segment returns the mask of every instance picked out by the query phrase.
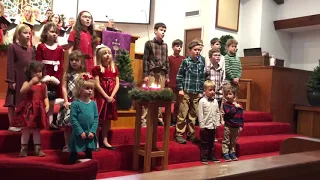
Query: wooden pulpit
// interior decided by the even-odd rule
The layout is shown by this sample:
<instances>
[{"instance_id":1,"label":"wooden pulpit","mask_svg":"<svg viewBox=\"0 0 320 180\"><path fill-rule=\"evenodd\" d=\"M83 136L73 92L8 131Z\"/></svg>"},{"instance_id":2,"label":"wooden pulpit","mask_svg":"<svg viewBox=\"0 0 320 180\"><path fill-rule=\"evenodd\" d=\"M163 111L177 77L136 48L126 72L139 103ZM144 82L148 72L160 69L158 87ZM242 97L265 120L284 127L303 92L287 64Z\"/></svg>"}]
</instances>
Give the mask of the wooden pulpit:
<instances>
[{"instance_id":1,"label":"wooden pulpit","mask_svg":"<svg viewBox=\"0 0 320 180\"><path fill-rule=\"evenodd\" d=\"M270 62L269 57L265 56L245 56L240 58L242 66L242 67L246 67L261 66L270 66ZM280 67L284 67L284 60L278 59L278 57L275 61L275 66Z\"/></svg>"}]
</instances>

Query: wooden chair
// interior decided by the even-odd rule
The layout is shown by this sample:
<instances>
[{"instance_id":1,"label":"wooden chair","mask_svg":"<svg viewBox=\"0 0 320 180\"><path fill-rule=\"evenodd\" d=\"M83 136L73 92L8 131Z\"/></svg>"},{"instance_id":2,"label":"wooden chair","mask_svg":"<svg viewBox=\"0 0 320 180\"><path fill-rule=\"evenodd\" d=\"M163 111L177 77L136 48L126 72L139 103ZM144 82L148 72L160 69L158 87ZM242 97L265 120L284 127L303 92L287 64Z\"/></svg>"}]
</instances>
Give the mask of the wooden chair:
<instances>
[{"instance_id":1,"label":"wooden chair","mask_svg":"<svg viewBox=\"0 0 320 180\"><path fill-rule=\"evenodd\" d=\"M237 102L244 103L245 103L246 107L246 109L244 110L248 111L250 110L250 106L251 94L251 85L252 79L240 79L240 83L245 84L246 86L246 90L247 90L246 94L246 98L244 99L237 99Z\"/></svg>"}]
</instances>

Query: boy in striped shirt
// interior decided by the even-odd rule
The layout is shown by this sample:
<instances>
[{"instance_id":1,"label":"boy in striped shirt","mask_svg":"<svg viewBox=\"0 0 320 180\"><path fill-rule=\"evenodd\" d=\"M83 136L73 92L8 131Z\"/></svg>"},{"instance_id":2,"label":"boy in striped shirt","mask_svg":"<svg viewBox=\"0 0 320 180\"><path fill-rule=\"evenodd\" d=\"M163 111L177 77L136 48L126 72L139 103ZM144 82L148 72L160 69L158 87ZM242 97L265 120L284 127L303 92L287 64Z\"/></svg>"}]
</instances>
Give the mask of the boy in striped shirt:
<instances>
[{"instance_id":1,"label":"boy in striped shirt","mask_svg":"<svg viewBox=\"0 0 320 180\"><path fill-rule=\"evenodd\" d=\"M243 109L242 106L235 101L237 91L235 87L229 87L231 88L225 90L226 93L224 95L227 101L223 104L224 118L224 135L222 143L222 148L223 158L226 162L239 160L236 156L236 142L238 138L239 134L242 130L244 125L243 113Z\"/></svg>"},{"instance_id":2,"label":"boy in striped shirt","mask_svg":"<svg viewBox=\"0 0 320 180\"><path fill-rule=\"evenodd\" d=\"M231 84L234 88L235 86L238 91L239 81L240 80L242 73L242 67L240 59L236 54L238 42L234 39L229 39L226 44L227 49L227 53L225 56L225 64L226 78Z\"/></svg>"},{"instance_id":3,"label":"boy in striped shirt","mask_svg":"<svg viewBox=\"0 0 320 180\"><path fill-rule=\"evenodd\" d=\"M178 73L176 79L176 86L179 94L182 98L177 119L176 128L175 141L181 144L186 144L186 140L182 137L188 128L187 136L187 140L195 143L199 142L195 135L195 124L198 112L198 100L202 97L204 80L204 69L205 65L200 56L201 44L197 41L193 41L188 45L189 55L187 58L183 60L179 68ZM189 121L186 121L188 117Z\"/></svg>"}]
</instances>

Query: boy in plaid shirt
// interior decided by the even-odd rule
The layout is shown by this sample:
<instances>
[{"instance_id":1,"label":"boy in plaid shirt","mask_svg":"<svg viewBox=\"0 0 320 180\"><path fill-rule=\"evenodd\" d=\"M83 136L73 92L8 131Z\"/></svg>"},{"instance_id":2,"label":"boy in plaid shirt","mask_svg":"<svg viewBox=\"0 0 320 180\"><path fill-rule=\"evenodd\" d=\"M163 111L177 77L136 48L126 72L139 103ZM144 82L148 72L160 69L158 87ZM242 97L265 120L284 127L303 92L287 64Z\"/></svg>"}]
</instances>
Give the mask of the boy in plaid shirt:
<instances>
[{"instance_id":1,"label":"boy in plaid shirt","mask_svg":"<svg viewBox=\"0 0 320 180\"><path fill-rule=\"evenodd\" d=\"M216 48L212 48L214 49L209 50L208 56L209 54L210 63L205 69L205 78L214 82L215 84L215 98L218 102L220 108L221 107L222 97L223 99L222 87L222 83L224 80L224 75L225 73L220 64L219 65L221 55L220 53L220 49Z\"/></svg>"},{"instance_id":2,"label":"boy in plaid shirt","mask_svg":"<svg viewBox=\"0 0 320 180\"><path fill-rule=\"evenodd\" d=\"M177 90L179 91L179 95L182 96L182 100L180 103L179 113L178 114L176 128L175 141L181 144L186 144L186 140L182 137L188 127L187 140L194 142L199 142L195 135L195 122L197 117L198 111L198 102L200 97L202 97L204 80L204 69L205 65L200 56L201 44L197 41L193 41L188 45L189 55L186 59L185 58L182 62L179 69L176 80L177 86ZM187 122L187 115L189 120Z\"/></svg>"},{"instance_id":3,"label":"boy in plaid shirt","mask_svg":"<svg viewBox=\"0 0 320 180\"><path fill-rule=\"evenodd\" d=\"M155 39L146 42L145 44L143 62L143 71L144 81L148 87L153 83L160 85L162 89L166 86L164 85L169 82L169 74L170 70L168 58L168 49L167 44L163 40L166 32L167 26L163 23L156 23L154 26ZM142 120L142 126L146 126L146 123L148 108L143 106L142 113L141 122ZM161 125L163 125L163 121L162 117L161 108L159 108L158 116L158 120Z\"/></svg>"}]
</instances>

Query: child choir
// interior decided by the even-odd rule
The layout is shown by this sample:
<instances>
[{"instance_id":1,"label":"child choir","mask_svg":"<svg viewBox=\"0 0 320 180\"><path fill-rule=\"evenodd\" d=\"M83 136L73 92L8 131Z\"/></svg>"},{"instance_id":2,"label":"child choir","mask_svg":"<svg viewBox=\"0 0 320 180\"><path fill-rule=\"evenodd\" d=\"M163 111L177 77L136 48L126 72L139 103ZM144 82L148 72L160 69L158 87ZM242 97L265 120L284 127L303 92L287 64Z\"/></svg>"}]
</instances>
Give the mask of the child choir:
<instances>
[{"instance_id":1,"label":"child choir","mask_svg":"<svg viewBox=\"0 0 320 180\"><path fill-rule=\"evenodd\" d=\"M42 157L46 155L41 149L40 130L47 128L63 128L65 144L62 152L70 152L70 163L76 163L78 152L85 152L86 158L92 159L92 151L99 151L99 138L102 143L102 147L111 150L116 150L108 141L108 132L110 128L111 120L117 120L116 95L119 88L119 80L118 69L114 62L110 48L106 46L97 44L92 15L87 11L80 12L70 33L68 40L68 47L69 59L64 59L64 51L57 41L59 34L59 19L55 17L52 11L48 11L52 19L48 18L40 37L41 44L37 45L35 54L33 50L31 38L34 33L30 27L24 24L17 25L12 42L9 47L7 66L8 71L6 80L8 87L5 105L8 109L8 113L10 124L10 130L17 131L22 130L20 157L28 156L28 147L29 137L32 132L36 156ZM196 39L188 44L188 55L184 57L180 55L183 42L178 39L172 42L173 55L169 56L167 44L163 41L167 26L163 23L156 23L154 27L155 38L145 43L143 66L144 80L146 84L157 83L163 87L168 86L176 94L175 111L172 118L176 128L175 141L181 144L185 144L189 141L200 144L201 150L200 161L207 165L209 161L220 162L214 156L214 141L217 127L224 123L223 156L225 161L237 160L235 145L237 138L243 127L243 110L241 105L236 102L241 74L241 63L236 55L237 41L233 39L227 40L227 55L223 59L220 53L220 40L214 37L211 41L212 48L208 53L210 63L206 65L205 59L201 54L203 43L201 39ZM22 20L27 21L33 21L37 18L28 14L30 10L28 6ZM53 110L54 104L60 104L57 120L53 122ZM195 136L195 127L197 119L200 127L200 140ZM147 107L145 107L141 121L142 125L146 126ZM159 110L159 125L164 124ZM102 127L101 136L99 136L99 127ZM185 132L187 136L187 142L183 137ZM65 70L63 64L68 64Z\"/></svg>"}]
</instances>

